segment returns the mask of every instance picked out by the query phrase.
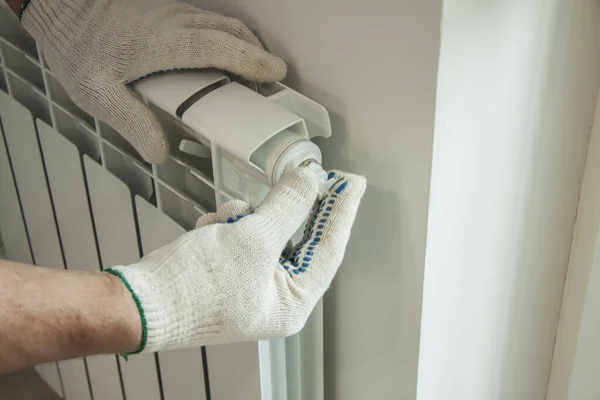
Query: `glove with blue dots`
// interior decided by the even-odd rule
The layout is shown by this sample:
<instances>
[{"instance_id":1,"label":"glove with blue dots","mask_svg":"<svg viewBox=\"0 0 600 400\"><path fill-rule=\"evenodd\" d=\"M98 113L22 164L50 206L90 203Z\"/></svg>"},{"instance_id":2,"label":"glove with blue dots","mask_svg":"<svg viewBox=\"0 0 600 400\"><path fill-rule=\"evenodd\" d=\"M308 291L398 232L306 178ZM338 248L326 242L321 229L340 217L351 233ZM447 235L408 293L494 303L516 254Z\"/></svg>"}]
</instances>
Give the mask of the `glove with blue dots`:
<instances>
[{"instance_id":1,"label":"glove with blue dots","mask_svg":"<svg viewBox=\"0 0 600 400\"><path fill-rule=\"evenodd\" d=\"M307 168L298 168L284 176L259 207L253 210L247 203L237 200L224 204L217 213L205 215L198 220L197 227L172 243L157 250L133 265L112 267L109 271L122 279L134 296L142 317L143 335L138 351L152 351L192 346L269 339L295 334L303 327L313 308L329 286L341 264L358 208L366 186L366 180L359 176L335 171L328 174L333 186L323 195L319 197L317 177ZM301 241L294 246L287 245L290 238L306 222L306 227Z\"/></svg>"}]
</instances>

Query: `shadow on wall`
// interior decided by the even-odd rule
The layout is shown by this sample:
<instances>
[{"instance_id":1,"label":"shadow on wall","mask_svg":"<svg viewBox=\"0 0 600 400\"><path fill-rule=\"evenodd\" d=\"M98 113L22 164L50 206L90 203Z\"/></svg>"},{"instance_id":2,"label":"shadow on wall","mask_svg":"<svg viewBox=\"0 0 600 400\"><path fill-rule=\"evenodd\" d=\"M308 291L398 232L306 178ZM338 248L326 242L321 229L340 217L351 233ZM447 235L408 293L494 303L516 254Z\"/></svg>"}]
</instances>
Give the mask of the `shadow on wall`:
<instances>
[{"instance_id":1,"label":"shadow on wall","mask_svg":"<svg viewBox=\"0 0 600 400\"><path fill-rule=\"evenodd\" d=\"M376 159L370 156L367 150L359 150L355 140L350 140L346 118L335 112L329 110L332 127L332 137L313 139L322 149L325 169L336 169L361 174L365 171L378 171L378 176L369 181L357 218L342 266L324 300L324 353L325 371L336 371L336 361L348 357L348 362L377 371L377 375L385 377L381 383L394 381L387 378L391 371L381 367L381 359L389 356L391 350L397 353L402 346L407 358L416 360L418 356L418 344L409 349L401 344L418 341L419 319L410 316L420 316L420 304L423 277L421 268L414 266L417 261L413 246L403 246L403 258L412 260L402 268L398 255L399 243L410 240L409 224L399 224L403 219L399 212L408 208L395 189L400 186L400 178L395 172L397 167L384 158ZM334 97L297 79L296 71L292 68L288 75L287 84L302 92L307 91L321 102L337 109L341 109L341 102ZM368 301L354 303L353 310L364 328L348 331L344 326L348 317L338 315L342 308L339 301L353 296L368 299ZM325 381L325 398L339 398L335 383ZM356 344L352 355L342 353L346 342ZM398 340L393 344L389 341L390 332L395 332ZM388 182L394 187L387 190L380 182ZM398 292L405 293L403 302L398 301ZM408 320L414 320L414 326L401 325ZM394 314L399 318L381 318ZM417 304L411 299L420 299ZM361 165L361 171L355 168ZM416 382L416 370L413 376Z\"/></svg>"}]
</instances>

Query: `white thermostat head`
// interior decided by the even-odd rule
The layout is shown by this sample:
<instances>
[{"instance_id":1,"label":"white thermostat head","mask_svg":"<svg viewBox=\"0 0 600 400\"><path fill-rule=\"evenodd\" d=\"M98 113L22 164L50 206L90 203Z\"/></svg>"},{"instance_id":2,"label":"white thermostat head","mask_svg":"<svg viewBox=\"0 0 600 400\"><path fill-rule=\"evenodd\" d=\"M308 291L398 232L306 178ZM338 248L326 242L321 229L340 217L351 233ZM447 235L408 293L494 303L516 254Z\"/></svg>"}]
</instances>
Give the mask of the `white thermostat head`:
<instances>
[{"instance_id":1,"label":"white thermostat head","mask_svg":"<svg viewBox=\"0 0 600 400\"><path fill-rule=\"evenodd\" d=\"M237 82L231 82L227 75L213 71L175 71L146 78L134 84L134 88L146 101L155 105L182 121L198 144L182 143L180 149L199 156L204 154L198 146L210 147L211 151L221 151L233 160L236 169L243 175L271 186L277 182L288 168L296 167L309 158L321 163L322 159L321 150L310 140L315 137L330 137L331 131L329 115L324 107L280 83L272 84L268 94L264 95Z\"/></svg>"}]
</instances>

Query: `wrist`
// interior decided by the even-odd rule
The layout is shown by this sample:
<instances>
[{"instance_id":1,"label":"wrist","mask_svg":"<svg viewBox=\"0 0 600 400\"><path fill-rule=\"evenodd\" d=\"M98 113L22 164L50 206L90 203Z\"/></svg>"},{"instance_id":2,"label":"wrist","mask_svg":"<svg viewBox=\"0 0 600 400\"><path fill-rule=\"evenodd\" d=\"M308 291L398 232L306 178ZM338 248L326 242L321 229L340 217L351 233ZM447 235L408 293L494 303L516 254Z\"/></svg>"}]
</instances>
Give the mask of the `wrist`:
<instances>
[{"instance_id":1,"label":"wrist","mask_svg":"<svg viewBox=\"0 0 600 400\"><path fill-rule=\"evenodd\" d=\"M173 345L177 347L186 347L179 344L182 339L181 335L186 336L189 332L185 328L181 330L181 326L185 324L182 317L178 313L182 308L178 302L179 296L173 296L175 288L171 286L175 281L169 272L169 268L161 268L160 265L147 261L127 266L117 266L109 268L105 271L120 280L129 293L129 297L135 305L138 318L139 335L136 347L124 352L124 357L142 352L149 352L168 349Z\"/></svg>"},{"instance_id":2,"label":"wrist","mask_svg":"<svg viewBox=\"0 0 600 400\"><path fill-rule=\"evenodd\" d=\"M227 300L228 294L221 291L217 285L203 285L199 282L206 282L202 274L198 275L196 269L176 268L184 264L180 247L176 245L163 247L160 253L153 253L136 264L125 266L115 266L105 271L120 278L129 291L136 304L141 319L140 324L142 328L141 340L137 349L128 352L125 356L138 353L189 347L207 344L215 344L222 340L226 340L223 323L227 319L222 312L223 305ZM183 242L189 242L192 237L183 235ZM199 259L197 264L203 264Z\"/></svg>"},{"instance_id":3,"label":"wrist","mask_svg":"<svg viewBox=\"0 0 600 400\"><path fill-rule=\"evenodd\" d=\"M108 273L102 274L108 285L111 296L114 300L107 310L115 315L114 328L116 331L113 337L117 342L115 347L119 353L133 353L137 351L143 341L143 327L142 318L135 299L132 292L121 278L110 271Z\"/></svg>"}]
</instances>

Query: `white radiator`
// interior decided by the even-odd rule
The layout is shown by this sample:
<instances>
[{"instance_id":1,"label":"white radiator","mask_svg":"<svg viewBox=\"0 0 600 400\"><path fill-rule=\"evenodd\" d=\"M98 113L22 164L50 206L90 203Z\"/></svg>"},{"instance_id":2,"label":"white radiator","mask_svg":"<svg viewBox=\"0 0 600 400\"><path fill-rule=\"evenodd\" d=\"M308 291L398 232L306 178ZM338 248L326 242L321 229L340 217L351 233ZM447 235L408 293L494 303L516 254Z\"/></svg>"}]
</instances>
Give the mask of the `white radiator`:
<instances>
[{"instance_id":1,"label":"white radiator","mask_svg":"<svg viewBox=\"0 0 600 400\"><path fill-rule=\"evenodd\" d=\"M195 220L204 213L214 211L223 201L236 197L256 202L252 197L253 190L240 179L237 168L212 145L210 158L195 157L178 150L184 127L166 112L154 107L171 140L171 156L165 164L151 166L145 163L125 141L109 127L81 110L72 101L46 66L34 40L22 29L14 16L3 5L0 9L0 119L2 130L0 145L0 234L8 259L56 268L96 270L113 265L131 263L194 226ZM261 399L318 400L323 398L322 311L320 303L301 334L281 340L195 348L135 356L126 361L114 355L95 356L38 366L37 371L58 394L70 400L126 400L181 399L243 400Z\"/></svg>"}]
</instances>

